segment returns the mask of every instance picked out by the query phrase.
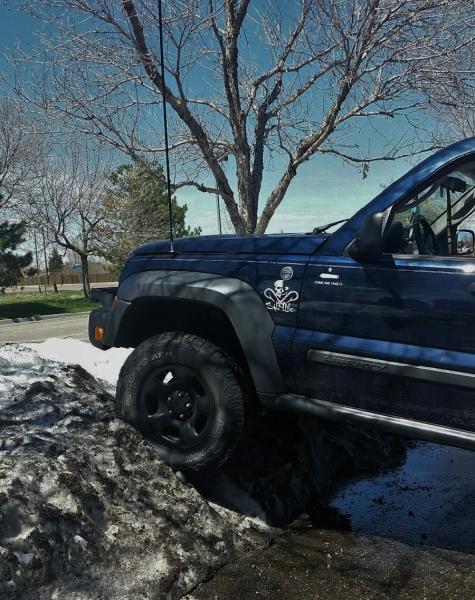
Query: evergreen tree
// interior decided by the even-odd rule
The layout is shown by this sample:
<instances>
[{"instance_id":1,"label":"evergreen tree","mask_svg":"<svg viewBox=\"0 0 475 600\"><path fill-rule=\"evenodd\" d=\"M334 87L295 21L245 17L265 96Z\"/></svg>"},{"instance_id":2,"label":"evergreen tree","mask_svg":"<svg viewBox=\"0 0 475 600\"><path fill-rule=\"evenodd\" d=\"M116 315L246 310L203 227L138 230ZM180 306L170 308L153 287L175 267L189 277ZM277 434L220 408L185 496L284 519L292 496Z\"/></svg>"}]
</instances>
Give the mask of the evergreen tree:
<instances>
[{"instance_id":1,"label":"evergreen tree","mask_svg":"<svg viewBox=\"0 0 475 600\"><path fill-rule=\"evenodd\" d=\"M0 289L16 285L22 276L21 269L30 265L32 261L32 255L30 251L25 254L18 254L15 252L24 241L24 236L26 228L25 223L10 223L5 221L0 223Z\"/></svg>"},{"instance_id":2,"label":"evergreen tree","mask_svg":"<svg viewBox=\"0 0 475 600\"><path fill-rule=\"evenodd\" d=\"M122 267L128 256L134 248L146 242L169 238L168 203L166 189L166 182L162 167L154 161L148 166L137 164L129 164L118 167L109 177L110 182L103 200L108 215L102 237L105 241L103 255L115 265ZM172 206L174 236L198 235L202 231L198 228L191 230L185 223L187 205L180 206L173 197Z\"/></svg>"},{"instance_id":3,"label":"evergreen tree","mask_svg":"<svg viewBox=\"0 0 475 600\"><path fill-rule=\"evenodd\" d=\"M48 261L48 268L53 280L54 291L58 294L57 284L57 280L63 267L63 260L58 251L56 247L54 247Z\"/></svg>"}]
</instances>

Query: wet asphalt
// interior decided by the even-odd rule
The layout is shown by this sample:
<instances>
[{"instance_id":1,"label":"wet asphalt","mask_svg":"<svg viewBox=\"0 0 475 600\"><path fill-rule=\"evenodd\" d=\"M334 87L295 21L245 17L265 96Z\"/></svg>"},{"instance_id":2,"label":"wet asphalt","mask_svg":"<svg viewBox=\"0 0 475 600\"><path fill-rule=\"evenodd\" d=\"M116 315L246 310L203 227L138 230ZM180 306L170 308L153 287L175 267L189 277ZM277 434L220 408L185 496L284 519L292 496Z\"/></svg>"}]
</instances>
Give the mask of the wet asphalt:
<instances>
[{"instance_id":1,"label":"wet asphalt","mask_svg":"<svg viewBox=\"0 0 475 600\"><path fill-rule=\"evenodd\" d=\"M317 524L304 516L296 522L265 551L254 552L223 568L208 582L196 589L190 597L202 600L237 598L244 600L255 598L358 600L368 599L437 600L475 600L475 452L418 442L409 449L403 466L385 472L344 482L321 515Z\"/></svg>"}]
</instances>

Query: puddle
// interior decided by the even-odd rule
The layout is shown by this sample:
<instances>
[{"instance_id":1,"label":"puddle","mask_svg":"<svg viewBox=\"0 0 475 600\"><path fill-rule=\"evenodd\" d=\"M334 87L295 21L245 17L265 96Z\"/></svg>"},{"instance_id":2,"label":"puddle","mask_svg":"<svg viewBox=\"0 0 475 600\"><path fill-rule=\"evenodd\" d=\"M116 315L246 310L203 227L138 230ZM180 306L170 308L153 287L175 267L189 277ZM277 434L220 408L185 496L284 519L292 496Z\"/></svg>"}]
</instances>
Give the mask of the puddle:
<instances>
[{"instance_id":1,"label":"puddle","mask_svg":"<svg viewBox=\"0 0 475 600\"><path fill-rule=\"evenodd\" d=\"M419 443L408 449L406 461L400 467L375 475L351 479L334 495L329 507L316 507L315 520L304 516L297 521L264 552L250 552L222 568L211 580L201 585L187 598L195 600L234 598L244 600L285 598L289 600L349 600L419 600L423 599L474 600L475 590L475 452L424 443Z\"/></svg>"},{"instance_id":2,"label":"puddle","mask_svg":"<svg viewBox=\"0 0 475 600\"><path fill-rule=\"evenodd\" d=\"M475 452L427 443L418 443L407 451L407 459L401 467L378 475L351 480L333 497L331 505L349 518L354 533L391 538L403 543L429 546L475 554Z\"/></svg>"}]
</instances>

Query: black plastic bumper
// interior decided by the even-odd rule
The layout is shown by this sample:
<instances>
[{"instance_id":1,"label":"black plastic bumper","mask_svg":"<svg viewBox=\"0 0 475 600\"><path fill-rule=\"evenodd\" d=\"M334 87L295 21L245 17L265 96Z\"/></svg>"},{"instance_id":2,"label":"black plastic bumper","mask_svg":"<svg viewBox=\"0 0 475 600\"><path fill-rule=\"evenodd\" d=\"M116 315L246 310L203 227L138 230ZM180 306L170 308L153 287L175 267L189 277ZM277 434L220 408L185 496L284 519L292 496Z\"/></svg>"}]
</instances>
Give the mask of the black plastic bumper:
<instances>
[{"instance_id":1,"label":"black plastic bumper","mask_svg":"<svg viewBox=\"0 0 475 600\"><path fill-rule=\"evenodd\" d=\"M89 320L88 331L89 339L92 345L101 349L107 349L109 346L104 345L104 340L100 342L95 339L95 328L99 327L103 328L107 333L108 327L110 317L111 309L101 308L91 311L89 316Z\"/></svg>"},{"instance_id":2,"label":"black plastic bumper","mask_svg":"<svg viewBox=\"0 0 475 600\"><path fill-rule=\"evenodd\" d=\"M118 288L95 288L92 293L92 301L101 303L102 307L92 311L89 317L89 324L88 329L89 339L92 345L104 350L120 345L119 333L121 320L130 303L119 299L116 296ZM101 342L95 339L95 330L97 326L104 330L104 336Z\"/></svg>"}]
</instances>

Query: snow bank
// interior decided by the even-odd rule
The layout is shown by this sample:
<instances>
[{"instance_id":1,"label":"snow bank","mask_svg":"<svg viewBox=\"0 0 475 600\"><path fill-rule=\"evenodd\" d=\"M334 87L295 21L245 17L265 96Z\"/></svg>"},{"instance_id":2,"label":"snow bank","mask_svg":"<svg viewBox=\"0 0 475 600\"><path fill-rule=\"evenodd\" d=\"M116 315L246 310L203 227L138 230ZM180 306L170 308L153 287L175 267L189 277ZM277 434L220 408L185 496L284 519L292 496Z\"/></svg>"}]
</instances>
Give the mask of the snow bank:
<instances>
[{"instance_id":1,"label":"snow bank","mask_svg":"<svg viewBox=\"0 0 475 600\"><path fill-rule=\"evenodd\" d=\"M115 418L112 398L100 383L80 367L60 364L40 356L31 348L10 344L0 345L0 382L4 403L0 412L0 596L8 600L22 598L76 600L80 599L173 598L181 597L223 565L236 558L237 551L263 546L268 543L268 533L238 514L213 506L179 475L175 473L160 460L153 445L136 430Z\"/></svg>"},{"instance_id":2,"label":"snow bank","mask_svg":"<svg viewBox=\"0 0 475 600\"><path fill-rule=\"evenodd\" d=\"M58 372L60 364L79 365L94 377L102 382L109 393L115 394L115 389L121 367L133 349L114 348L107 351L103 351L94 347L89 343L73 339L50 338L44 342L32 344L0 344L0 409L8 404L11 394L17 389L24 389L36 381L51 380L51 375Z\"/></svg>"},{"instance_id":3,"label":"snow bank","mask_svg":"<svg viewBox=\"0 0 475 600\"><path fill-rule=\"evenodd\" d=\"M96 348L89 343L74 339L70 339L50 338L44 342L36 344L28 344L26 346L36 351L41 358L56 361L67 364L76 364L82 367L97 379L100 379L108 384L108 391L114 392L121 367L133 349L115 348L105 351Z\"/></svg>"},{"instance_id":4,"label":"snow bank","mask_svg":"<svg viewBox=\"0 0 475 600\"><path fill-rule=\"evenodd\" d=\"M58 365L53 360L41 357L35 352L30 349L20 345L12 344L0 344L0 409L5 408L11 401L15 391L25 389L34 382L51 380L51 375L58 370Z\"/></svg>"}]
</instances>

